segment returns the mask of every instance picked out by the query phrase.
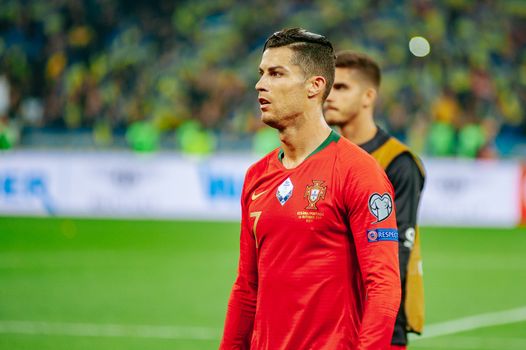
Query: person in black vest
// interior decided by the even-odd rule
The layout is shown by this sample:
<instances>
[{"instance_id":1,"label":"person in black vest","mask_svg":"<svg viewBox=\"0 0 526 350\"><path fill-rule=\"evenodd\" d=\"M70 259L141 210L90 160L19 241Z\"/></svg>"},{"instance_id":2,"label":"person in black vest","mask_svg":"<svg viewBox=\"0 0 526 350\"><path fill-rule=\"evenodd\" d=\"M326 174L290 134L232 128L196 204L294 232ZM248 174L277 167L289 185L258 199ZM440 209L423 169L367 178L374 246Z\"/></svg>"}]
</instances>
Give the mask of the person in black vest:
<instances>
[{"instance_id":1,"label":"person in black vest","mask_svg":"<svg viewBox=\"0 0 526 350\"><path fill-rule=\"evenodd\" d=\"M395 203L399 236L399 256L402 287L402 300L395 326L392 342L392 350L407 349L407 336L408 332L422 333L424 320L424 303L422 269L417 222L417 212L425 180L425 172L420 160L409 148L377 126L374 120L374 109L381 81L381 72L378 64L366 54L350 51L344 51L337 54L335 80L331 91L324 105L324 115L329 124L338 128L343 136L361 147L375 158L384 169L395 190Z\"/></svg>"}]
</instances>

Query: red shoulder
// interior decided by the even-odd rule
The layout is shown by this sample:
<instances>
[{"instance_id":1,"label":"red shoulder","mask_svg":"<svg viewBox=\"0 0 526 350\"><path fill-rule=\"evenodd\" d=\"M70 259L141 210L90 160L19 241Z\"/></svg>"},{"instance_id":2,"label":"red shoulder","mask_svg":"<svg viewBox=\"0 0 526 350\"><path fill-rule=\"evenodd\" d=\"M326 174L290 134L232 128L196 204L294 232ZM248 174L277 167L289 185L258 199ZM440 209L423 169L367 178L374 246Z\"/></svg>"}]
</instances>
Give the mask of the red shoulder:
<instances>
[{"instance_id":1,"label":"red shoulder","mask_svg":"<svg viewBox=\"0 0 526 350\"><path fill-rule=\"evenodd\" d=\"M368 170L376 169L380 168L377 161L368 153L360 147L345 138L341 137L337 144L338 148L338 157L343 161L342 164L344 164L354 171L364 168Z\"/></svg>"}]
</instances>

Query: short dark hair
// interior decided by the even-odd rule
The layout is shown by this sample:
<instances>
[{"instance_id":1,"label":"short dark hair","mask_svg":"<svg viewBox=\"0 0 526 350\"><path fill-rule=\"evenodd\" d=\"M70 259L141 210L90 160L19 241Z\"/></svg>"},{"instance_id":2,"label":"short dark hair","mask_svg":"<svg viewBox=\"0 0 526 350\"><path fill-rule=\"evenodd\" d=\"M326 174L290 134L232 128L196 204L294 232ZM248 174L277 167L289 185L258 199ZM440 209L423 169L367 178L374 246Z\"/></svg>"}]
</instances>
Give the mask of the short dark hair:
<instances>
[{"instance_id":1,"label":"short dark hair","mask_svg":"<svg viewBox=\"0 0 526 350\"><path fill-rule=\"evenodd\" d=\"M381 83L381 71L379 66L377 62L369 56L363 53L358 52L354 51L343 51L337 53L336 58L336 68L341 68L356 69L378 89Z\"/></svg>"},{"instance_id":2,"label":"short dark hair","mask_svg":"<svg viewBox=\"0 0 526 350\"><path fill-rule=\"evenodd\" d=\"M327 83L323 97L323 101L328 97L334 81L335 59L333 46L327 38L321 35L309 32L301 28L292 28L288 29L284 29L273 34L266 40L263 51L270 48L287 47L294 51L292 63L301 67L307 77L318 75L323 76Z\"/></svg>"}]
</instances>

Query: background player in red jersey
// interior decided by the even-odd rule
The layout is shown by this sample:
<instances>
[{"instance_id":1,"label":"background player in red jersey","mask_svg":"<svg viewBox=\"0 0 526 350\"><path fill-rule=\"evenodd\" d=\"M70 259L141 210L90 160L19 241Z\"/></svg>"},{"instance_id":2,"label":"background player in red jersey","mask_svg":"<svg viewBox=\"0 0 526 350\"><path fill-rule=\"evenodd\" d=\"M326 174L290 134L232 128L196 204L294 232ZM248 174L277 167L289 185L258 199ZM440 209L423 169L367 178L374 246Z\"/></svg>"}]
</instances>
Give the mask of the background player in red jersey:
<instances>
[{"instance_id":1,"label":"background player in red jersey","mask_svg":"<svg viewBox=\"0 0 526 350\"><path fill-rule=\"evenodd\" d=\"M400 286L397 244L398 238L392 188L384 172L371 156L330 129L323 117L323 102L329 93L334 77L334 52L331 44L325 37L297 28L276 32L266 40L259 69L260 78L256 85L263 121L279 131L281 146L250 167L246 175L241 199L242 211L238 275L234 284L228 306L221 349L252 349L283 350L318 349L379 350L388 349L400 300Z\"/></svg>"},{"instance_id":2,"label":"background player in red jersey","mask_svg":"<svg viewBox=\"0 0 526 350\"><path fill-rule=\"evenodd\" d=\"M325 116L328 123L340 127L343 136L357 144L376 158L385 170L395 190L395 203L397 215L397 224L399 231L399 256L402 287L402 304L398 314L392 341L392 349L405 349L407 345L407 332L421 333L423 326L423 289L418 232L416 221L419 202L424 183L424 171L419 159L404 145L377 127L373 119L374 107L380 85L381 75L379 66L373 59L364 54L350 51L337 54L335 80L332 90L325 103Z\"/></svg>"}]
</instances>

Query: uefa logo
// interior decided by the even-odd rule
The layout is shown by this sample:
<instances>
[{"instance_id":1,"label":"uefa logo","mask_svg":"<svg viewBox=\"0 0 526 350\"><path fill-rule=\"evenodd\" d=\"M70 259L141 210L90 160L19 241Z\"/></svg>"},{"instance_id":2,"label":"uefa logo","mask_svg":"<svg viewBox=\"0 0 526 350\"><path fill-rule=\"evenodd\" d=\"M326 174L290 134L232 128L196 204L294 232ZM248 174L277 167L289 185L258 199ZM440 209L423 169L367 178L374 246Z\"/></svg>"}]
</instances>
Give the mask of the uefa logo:
<instances>
[{"instance_id":1,"label":"uefa logo","mask_svg":"<svg viewBox=\"0 0 526 350\"><path fill-rule=\"evenodd\" d=\"M373 242L377 241L378 237L378 232L377 234L376 230L369 230L367 233L367 237L369 242Z\"/></svg>"}]
</instances>

